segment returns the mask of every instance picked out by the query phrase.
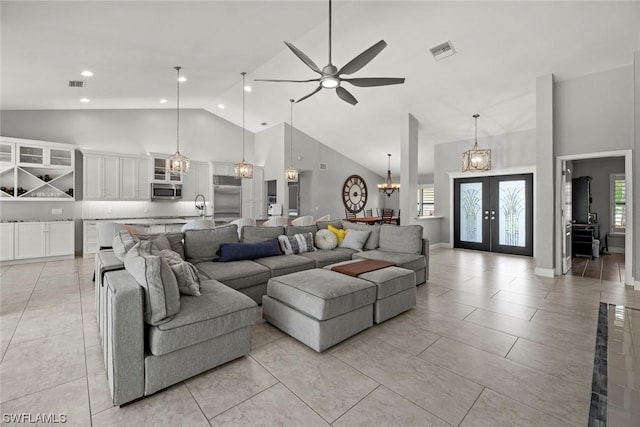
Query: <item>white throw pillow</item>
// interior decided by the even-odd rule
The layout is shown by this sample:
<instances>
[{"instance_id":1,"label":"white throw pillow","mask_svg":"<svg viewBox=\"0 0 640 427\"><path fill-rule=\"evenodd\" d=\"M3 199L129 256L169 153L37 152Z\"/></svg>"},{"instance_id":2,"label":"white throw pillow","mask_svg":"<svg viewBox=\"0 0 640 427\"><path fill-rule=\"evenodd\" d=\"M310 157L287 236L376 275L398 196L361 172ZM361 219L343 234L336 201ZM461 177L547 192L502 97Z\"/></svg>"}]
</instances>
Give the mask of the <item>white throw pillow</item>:
<instances>
[{"instance_id":1,"label":"white throw pillow","mask_svg":"<svg viewBox=\"0 0 640 427\"><path fill-rule=\"evenodd\" d=\"M323 250L330 250L336 248L338 243L336 235L332 232L327 229L321 229L316 232L314 240L316 247Z\"/></svg>"},{"instance_id":2,"label":"white throw pillow","mask_svg":"<svg viewBox=\"0 0 640 427\"><path fill-rule=\"evenodd\" d=\"M340 245L340 247L353 249L361 251L365 244L371 232L367 230L367 231L351 229L348 229L346 235L344 239Z\"/></svg>"}]
</instances>

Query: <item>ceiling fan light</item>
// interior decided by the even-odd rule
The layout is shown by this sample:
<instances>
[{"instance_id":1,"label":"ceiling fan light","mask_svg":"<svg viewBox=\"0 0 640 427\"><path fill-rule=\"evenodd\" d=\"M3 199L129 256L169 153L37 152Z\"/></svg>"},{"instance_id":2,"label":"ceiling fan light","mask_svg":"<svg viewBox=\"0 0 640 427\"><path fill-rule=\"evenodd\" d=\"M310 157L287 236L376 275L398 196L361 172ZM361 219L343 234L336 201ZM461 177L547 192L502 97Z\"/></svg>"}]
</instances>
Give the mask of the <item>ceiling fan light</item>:
<instances>
[{"instance_id":1,"label":"ceiling fan light","mask_svg":"<svg viewBox=\"0 0 640 427\"><path fill-rule=\"evenodd\" d=\"M326 77L321 80L321 86L325 88L330 88L328 89L339 87L340 83L339 79L335 77Z\"/></svg>"}]
</instances>

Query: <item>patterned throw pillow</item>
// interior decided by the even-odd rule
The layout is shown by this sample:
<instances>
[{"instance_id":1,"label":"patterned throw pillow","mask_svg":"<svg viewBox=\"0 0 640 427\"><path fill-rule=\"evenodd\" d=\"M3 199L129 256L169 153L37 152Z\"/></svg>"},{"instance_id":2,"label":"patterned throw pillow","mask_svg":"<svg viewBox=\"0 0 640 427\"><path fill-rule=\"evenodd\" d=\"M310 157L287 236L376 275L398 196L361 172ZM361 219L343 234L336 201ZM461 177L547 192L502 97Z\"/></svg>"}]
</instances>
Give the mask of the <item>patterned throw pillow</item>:
<instances>
[{"instance_id":1,"label":"patterned throw pillow","mask_svg":"<svg viewBox=\"0 0 640 427\"><path fill-rule=\"evenodd\" d=\"M337 228L331 225L328 225L327 229L335 234L337 238L338 245L342 242L346 234L347 230Z\"/></svg>"},{"instance_id":2,"label":"patterned throw pillow","mask_svg":"<svg viewBox=\"0 0 640 427\"><path fill-rule=\"evenodd\" d=\"M278 239L281 249L284 254L296 254L315 251L313 235L310 231L309 233L296 234L292 236L280 235Z\"/></svg>"},{"instance_id":3,"label":"patterned throw pillow","mask_svg":"<svg viewBox=\"0 0 640 427\"><path fill-rule=\"evenodd\" d=\"M315 246L320 249L325 250L330 250L336 248L338 244L336 235L332 232L326 229L318 230L315 235L314 240Z\"/></svg>"},{"instance_id":4,"label":"patterned throw pillow","mask_svg":"<svg viewBox=\"0 0 640 427\"><path fill-rule=\"evenodd\" d=\"M161 255L163 259L172 269L177 281L180 294L195 296L200 296L200 279L198 275L196 267L192 264L183 260L178 253L169 249L161 249Z\"/></svg>"}]
</instances>

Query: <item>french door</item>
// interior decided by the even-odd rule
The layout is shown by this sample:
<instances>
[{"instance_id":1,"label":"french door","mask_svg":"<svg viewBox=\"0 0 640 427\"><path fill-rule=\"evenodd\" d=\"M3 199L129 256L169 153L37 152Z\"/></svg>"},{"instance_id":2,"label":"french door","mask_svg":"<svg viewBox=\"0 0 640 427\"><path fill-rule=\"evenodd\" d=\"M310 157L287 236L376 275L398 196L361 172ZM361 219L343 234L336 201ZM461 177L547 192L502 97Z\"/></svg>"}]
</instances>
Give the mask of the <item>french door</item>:
<instances>
[{"instance_id":1,"label":"french door","mask_svg":"<svg viewBox=\"0 0 640 427\"><path fill-rule=\"evenodd\" d=\"M454 179L454 247L529 256L533 256L533 174L527 174Z\"/></svg>"}]
</instances>

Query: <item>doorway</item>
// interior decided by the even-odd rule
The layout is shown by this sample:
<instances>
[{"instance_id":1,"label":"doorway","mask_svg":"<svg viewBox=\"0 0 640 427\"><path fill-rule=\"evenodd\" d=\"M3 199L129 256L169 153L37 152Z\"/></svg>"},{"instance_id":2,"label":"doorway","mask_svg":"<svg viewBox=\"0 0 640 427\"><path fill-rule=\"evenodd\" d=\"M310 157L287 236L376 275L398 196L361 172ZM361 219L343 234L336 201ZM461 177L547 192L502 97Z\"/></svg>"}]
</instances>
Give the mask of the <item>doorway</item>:
<instances>
[{"instance_id":1,"label":"doorway","mask_svg":"<svg viewBox=\"0 0 640 427\"><path fill-rule=\"evenodd\" d=\"M518 174L514 175L488 176L454 179L454 247L527 256L533 256L533 174Z\"/></svg>"}]
</instances>

